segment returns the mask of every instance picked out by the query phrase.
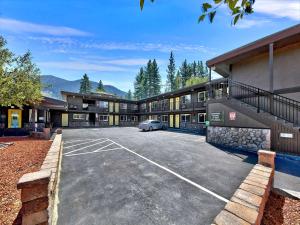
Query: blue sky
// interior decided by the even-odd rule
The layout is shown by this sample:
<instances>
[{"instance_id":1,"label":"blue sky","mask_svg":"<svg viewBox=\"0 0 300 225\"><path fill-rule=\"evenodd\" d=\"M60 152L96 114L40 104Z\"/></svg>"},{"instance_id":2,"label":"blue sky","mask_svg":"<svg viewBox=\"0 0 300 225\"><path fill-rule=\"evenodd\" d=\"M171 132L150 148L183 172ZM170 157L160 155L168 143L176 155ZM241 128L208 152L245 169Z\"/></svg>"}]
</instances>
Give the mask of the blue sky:
<instances>
[{"instance_id":1,"label":"blue sky","mask_svg":"<svg viewBox=\"0 0 300 225\"><path fill-rule=\"evenodd\" d=\"M90 0L86 1L78 0L25 0L0 0L0 34L7 39L9 48L20 55L29 49L32 53L35 61L44 75L55 75L70 80L79 79L86 72L93 81L103 80L104 84L111 84L123 90L133 89L133 82L140 66L144 66L149 59L157 58L163 83L166 77L166 67L171 49L174 51L177 68L185 58L189 61L198 60L205 61L218 55L252 41L296 24L300 22L300 0L257 0L255 4L255 13L247 17L235 27L230 25L230 19L226 8L221 8L212 25L206 22L198 24L197 19L201 11L202 0L191 0L187 1L177 0L158 0L154 3L146 2L144 10L141 12L139 8L139 0Z\"/></svg>"}]
</instances>

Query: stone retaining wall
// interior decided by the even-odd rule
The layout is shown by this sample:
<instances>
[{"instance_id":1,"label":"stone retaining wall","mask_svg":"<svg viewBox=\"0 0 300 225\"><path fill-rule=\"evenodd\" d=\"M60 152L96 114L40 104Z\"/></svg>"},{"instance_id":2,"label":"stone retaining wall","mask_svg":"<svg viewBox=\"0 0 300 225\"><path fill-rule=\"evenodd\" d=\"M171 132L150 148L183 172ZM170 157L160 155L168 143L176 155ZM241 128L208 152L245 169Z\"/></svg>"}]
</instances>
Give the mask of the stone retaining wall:
<instances>
[{"instance_id":1,"label":"stone retaining wall","mask_svg":"<svg viewBox=\"0 0 300 225\"><path fill-rule=\"evenodd\" d=\"M273 152L260 150L258 153L259 155L259 164L255 165L243 182L239 187L225 207L216 217L214 220L213 225L259 225L263 216L265 205L268 199L271 188L272 188L274 176L274 165L275 153Z\"/></svg>"},{"instance_id":2,"label":"stone retaining wall","mask_svg":"<svg viewBox=\"0 0 300 225\"><path fill-rule=\"evenodd\" d=\"M271 145L271 133L270 129L263 129L245 128L225 127L221 127L209 126L207 129L207 142L214 144L237 149L252 150L256 151L260 149L270 149Z\"/></svg>"},{"instance_id":3,"label":"stone retaining wall","mask_svg":"<svg viewBox=\"0 0 300 225\"><path fill-rule=\"evenodd\" d=\"M57 133L54 140L42 165L40 171L35 172L26 174L21 177L17 185L17 189L21 189L21 195L22 207L21 211L22 217L22 225L51 224L52 213L53 211L55 193L58 176L58 169L61 156L62 144L62 137L61 130L57 130Z\"/></svg>"}]
</instances>

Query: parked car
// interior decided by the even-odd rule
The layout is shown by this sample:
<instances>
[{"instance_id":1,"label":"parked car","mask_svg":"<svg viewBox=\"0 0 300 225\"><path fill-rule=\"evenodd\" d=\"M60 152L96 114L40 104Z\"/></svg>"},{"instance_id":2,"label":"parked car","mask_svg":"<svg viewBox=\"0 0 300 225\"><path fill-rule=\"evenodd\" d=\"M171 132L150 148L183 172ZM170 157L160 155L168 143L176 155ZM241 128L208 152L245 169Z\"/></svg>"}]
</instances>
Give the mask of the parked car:
<instances>
[{"instance_id":1,"label":"parked car","mask_svg":"<svg viewBox=\"0 0 300 225\"><path fill-rule=\"evenodd\" d=\"M142 131L147 131L158 130L166 128L164 126L160 121L156 120L147 120L142 122L139 125L139 129L144 130Z\"/></svg>"}]
</instances>

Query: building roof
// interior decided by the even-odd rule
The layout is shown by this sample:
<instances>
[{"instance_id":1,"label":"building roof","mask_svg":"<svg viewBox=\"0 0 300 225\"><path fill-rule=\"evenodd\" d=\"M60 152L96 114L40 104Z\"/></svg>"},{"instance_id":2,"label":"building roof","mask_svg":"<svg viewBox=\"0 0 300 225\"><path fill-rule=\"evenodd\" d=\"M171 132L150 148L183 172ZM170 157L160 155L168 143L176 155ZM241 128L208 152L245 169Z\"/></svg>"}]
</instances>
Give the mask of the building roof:
<instances>
[{"instance_id":1,"label":"building roof","mask_svg":"<svg viewBox=\"0 0 300 225\"><path fill-rule=\"evenodd\" d=\"M61 91L61 94L67 96L77 96L82 97L87 99L91 99L108 100L112 100L126 102L130 102L135 103L138 101L133 101L125 99L123 99L115 95L108 93L104 92L100 93L90 93L86 94L80 93L75 92Z\"/></svg>"},{"instance_id":2,"label":"building roof","mask_svg":"<svg viewBox=\"0 0 300 225\"><path fill-rule=\"evenodd\" d=\"M44 96L43 95L43 99L39 105L40 107L44 108L60 110L65 110L67 106L67 103L64 101L48 97Z\"/></svg>"},{"instance_id":3,"label":"building roof","mask_svg":"<svg viewBox=\"0 0 300 225\"><path fill-rule=\"evenodd\" d=\"M224 76L229 75L221 69L218 65L224 64L229 65L260 54L267 53L269 49L268 47L272 42L274 45L274 49L281 48L291 44L300 43L300 23L294 26L278 32L265 37L233 50L207 61L207 67L216 67L216 72L217 72Z\"/></svg>"}]
</instances>

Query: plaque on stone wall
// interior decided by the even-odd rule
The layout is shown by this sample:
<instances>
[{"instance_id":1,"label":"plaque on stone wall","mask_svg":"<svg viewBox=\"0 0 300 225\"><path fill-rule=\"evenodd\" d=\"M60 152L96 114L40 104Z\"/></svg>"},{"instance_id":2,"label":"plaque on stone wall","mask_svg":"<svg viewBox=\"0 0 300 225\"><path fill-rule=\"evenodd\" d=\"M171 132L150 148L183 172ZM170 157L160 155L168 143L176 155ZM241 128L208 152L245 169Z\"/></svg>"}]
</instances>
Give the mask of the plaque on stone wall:
<instances>
[{"instance_id":1,"label":"plaque on stone wall","mask_svg":"<svg viewBox=\"0 0 300 225\"><path fill-rule=\"evenodd\" d=\"M213 122L223 122L224 120L224 113L222 112L214 112L210 113L210 121Z\"/></svg>"}]
</instances>

